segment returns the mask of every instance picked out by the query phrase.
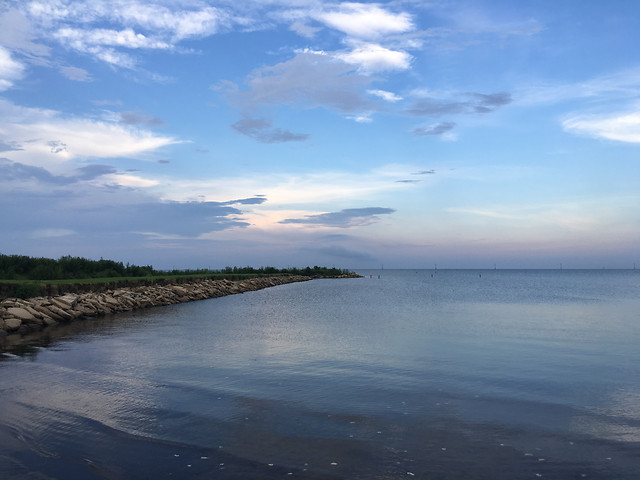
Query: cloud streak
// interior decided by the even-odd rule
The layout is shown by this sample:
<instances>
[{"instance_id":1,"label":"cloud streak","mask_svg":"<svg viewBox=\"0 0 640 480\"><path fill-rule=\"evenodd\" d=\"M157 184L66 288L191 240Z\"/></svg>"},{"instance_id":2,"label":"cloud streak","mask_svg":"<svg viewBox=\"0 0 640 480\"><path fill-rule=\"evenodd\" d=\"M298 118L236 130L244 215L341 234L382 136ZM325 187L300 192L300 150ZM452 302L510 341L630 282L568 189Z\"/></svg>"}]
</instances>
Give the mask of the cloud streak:
<instances>
[{"instance_id":1,"label":"cloud streak","mask_svg":"<svg viewBox=\"0 0 640 480\"><path fill-rule=\"evenodd\" d=\"M2 177L0 183L5 189L9 189L11 183L20 184L30 181L35 181L51 185L68 185L82 181L87 181L96 179L104 175L114 174L118 171L111 166L95 164L91 165L86 165L77 169L72 176L54 175L44 168L40 167L27 165L0 158L0 177Z\"/></svg>"},{"instance_id":2,"label":"cloud streak","mask_svg":"<svg viewBox=\"0 0 640 480\"><path fill-rule=\"evenodd\" d=\"M7 90L13 87L16 81L22 78L25 68L23 64L13 58L10 52L6 49L0 46L0 92Z\"/></svg>"},{"instance_id":3,"label":"cloud streak","mask_svg":"<svg viewBox=\"0 0 640 480\"><path fill-rule=\"evenodd\" d=\"M66 116L58 111L18 106L6 100L0 99L0 142L13 145L12 160L28 165L54 167L67 163L75 159L91 158L135 157L180 142L177 138L157 135L148 130L129 125L123 125L118 122L104 121L87 118ZM123 117L140 124L141 119L148 123L152 117L130 116Z\"/></svg>"},{"instance_id":4,"label":"cloud streak","mask_svg":"<svg viewBox=\"0 0 640 480\"><path fill-rule=\"evenodd\" d=\"M451 131L456 126L455 122L443 122L438 124L427 127L418 127L413 130L413 134L417 136L439 136Z\"/></svg>"},{"instance_id":5,"label":"cloud streak","mask_svg":"<svg viewBox=\"0 0 640 480\"><path fill-rule=\"evenodd\" d=\"M119 113L120 118L119 123L124 125L141 126L153 127L166 125L165 124L164 120L158 118L151 115L141 113L133 111L124 111Z\"/></svg>"},{"instance_id":6,"label":"cloud streak","mask_svg":"<svg viewBox=\"0 0 640 480\"><path fill-rule=\"evenodd\" d=\"M451 101L441 100L431 97L422 98L415 102L413 106L406 110L408 114L416 116L424 116L435 117L444 115L459 114L484 114L492 112L501 107L510 104L512 100L511 94L506 92L489 94L475 93L465 94L466 99L457 101Z\"/></svg>"},{"instance_id":7,"label":"cloud streak","mask_svg":"<svg viewBox=\"0 0 640 480\"><path fill-rule=\"evenodd\" d=\"M287 224L304 224L331 227L346 228L364 226L380 221L379 215L386 215L394 213L396 211L390 208L374 207L361 208L347 209L338 212L334 212L311 215L307 215L303 218L291 218L283 220L278 223Z\"/></svg>"},{"instance_id":8,"label":"cloud streak","mask_svg":"<svg viewBox=\"0 0 640 480\"><path fill-rule=\"evenodd\" d=\"M261 143L273 143L296 142L304 141L308 139L310 135L306 134L294 133L289 130L273 127L270 120L262 118L255 118L246 116L232 125L232 129Z\"/></svg>"},{"instance_id":9,"label":"cloud streak","mask_svg":"<svg viewBox=\"0 0 640 480\"><path fill-rule=\"evenodd\" d=\"M562 123L563 127L566 131L580 135L590 136L595 138L611 140L628 143L640 143L640 112L626 113L600 116L592 115L578 115L565 119Z\"/></svg>"}]
</instances>

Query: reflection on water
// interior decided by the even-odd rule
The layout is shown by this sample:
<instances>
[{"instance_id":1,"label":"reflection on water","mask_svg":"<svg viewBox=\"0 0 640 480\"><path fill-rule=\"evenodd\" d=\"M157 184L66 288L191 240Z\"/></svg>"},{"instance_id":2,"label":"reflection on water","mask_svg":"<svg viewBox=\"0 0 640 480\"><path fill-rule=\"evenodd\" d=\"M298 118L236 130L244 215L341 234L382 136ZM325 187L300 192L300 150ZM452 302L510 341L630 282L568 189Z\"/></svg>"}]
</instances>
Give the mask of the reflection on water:
<instances>
[{"instance_id":1,"label":"reflection on water","mask_svg":"<svg viewBox=\"0 0 640 480\"><path fill-rule=\"evenodd\" d=\"M69 323L59 323L39 331L35 331L24 335L16 334L0 337L0 353L22 356L26 357L35 356L44 348L60 348L59 344L68 339L75 341L90 341L95 337L109 335L115 332L137 328L144 328L145 322L149 319L153 319L157 312L163 309L159 307L136 311L125 314L108 315L81 320ZM4 357L0 354L0 361Z\"/></svg>"},{"instance_id":2,"label":"reflection on water","mask_svg":"<svg viewBox=\"0 0 640 480\"><path fill-rule=\"evenodd\" d=\"M222 298L118 315L48 330L36 343L12 351L26 356L0 360L0 478L152 478L172 476L183 478L306 478L602 478L636 478L640 441L639 308L640 277L630 272L572 272L438 271L384 271L380 278L317 280Z\"/></svg>"}]
</instances>

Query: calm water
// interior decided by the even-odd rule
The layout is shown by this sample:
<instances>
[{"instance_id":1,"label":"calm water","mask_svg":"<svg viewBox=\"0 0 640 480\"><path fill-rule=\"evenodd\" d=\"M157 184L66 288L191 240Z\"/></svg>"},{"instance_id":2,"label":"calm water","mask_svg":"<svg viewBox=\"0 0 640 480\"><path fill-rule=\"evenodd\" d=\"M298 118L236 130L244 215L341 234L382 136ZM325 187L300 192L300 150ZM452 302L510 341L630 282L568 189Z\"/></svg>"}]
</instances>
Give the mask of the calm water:
<instances>
[{"instance_id":1,"label":"calm water","mask_svg":"<svg viewBox=\"0 0 640 480\"><path fill-rule=\"evenodd\" d=\"M363 279L318 280L187 304L145 310L49 330L35 340L42 346L17 348L0 360L0 478L48 479L133 478L267 479L276 478L349 479L636 479L640 474L640 271L387 271L363 272Z\"/></svg>"}]
</instances>

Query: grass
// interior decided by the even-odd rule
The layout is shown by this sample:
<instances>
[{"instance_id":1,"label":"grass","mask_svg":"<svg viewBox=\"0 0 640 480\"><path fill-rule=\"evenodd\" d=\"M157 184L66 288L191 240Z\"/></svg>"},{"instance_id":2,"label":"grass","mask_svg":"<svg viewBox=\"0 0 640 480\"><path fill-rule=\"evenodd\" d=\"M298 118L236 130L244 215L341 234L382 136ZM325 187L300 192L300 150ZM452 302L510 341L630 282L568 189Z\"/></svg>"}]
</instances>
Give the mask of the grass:
<instances>
[{"instance_id":1,"label":"grass","mask_svg":"<svg viewBox=\"0 0 640 480\"><path fill-rule=\"evenodd\" d=\"M138 283L149 282L153 283L166 280L173 281L196 279L216 279L239 280L259 277L288 275L286 274L278 274L268 275L264 274L234 273L210 273L206 274L153 275L145 276L89 278L46 280L0 280L0 298L16 297L21 298L29 298L40 296L42 287L50 285L85 285L92 284L96 285L118 283Z\"/></svg>"}]
</instances>

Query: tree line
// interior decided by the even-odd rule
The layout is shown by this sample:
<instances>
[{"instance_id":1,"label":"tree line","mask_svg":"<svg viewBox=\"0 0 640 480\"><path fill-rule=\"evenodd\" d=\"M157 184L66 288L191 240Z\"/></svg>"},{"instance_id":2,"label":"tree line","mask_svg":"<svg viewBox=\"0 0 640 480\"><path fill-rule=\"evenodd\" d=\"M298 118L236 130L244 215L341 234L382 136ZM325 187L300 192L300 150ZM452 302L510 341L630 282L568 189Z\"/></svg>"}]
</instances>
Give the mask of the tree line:
<instances>
[{"instance_id":1,"label":"tree line","mask_svg":"<svg viewBox=\"0 0 640 480\"><path fill-rule=\"evenodd\" d=\"M139 266L105 259L93 260L80 257L64 256L58 259L40 258L18 255L8 255L0 254L0 280L58 280L92 278L144 277L153 276L232 274L251 275L255 276L285 274L312 276L336 276L349 273L348 270L315 266L303 268L286 268L280 269L273 267L232 267L228 266L221 270L204 269L168 270L156 270L151 265Z\"/></svg>"}]
</instances>

